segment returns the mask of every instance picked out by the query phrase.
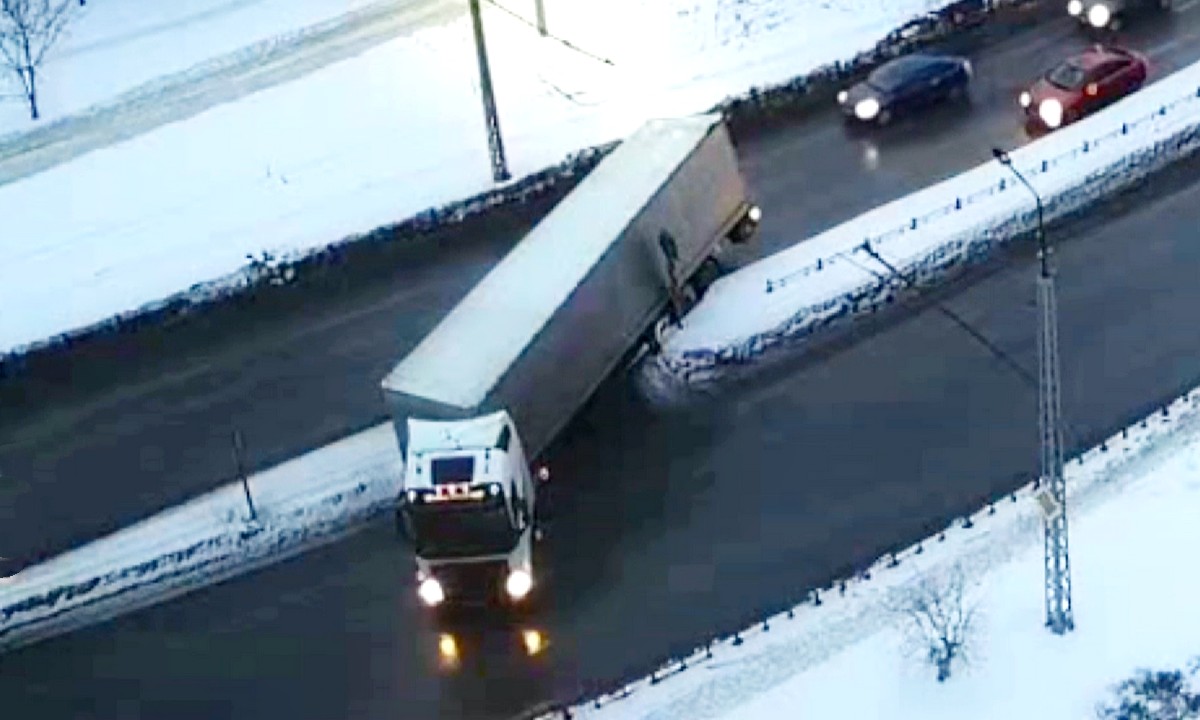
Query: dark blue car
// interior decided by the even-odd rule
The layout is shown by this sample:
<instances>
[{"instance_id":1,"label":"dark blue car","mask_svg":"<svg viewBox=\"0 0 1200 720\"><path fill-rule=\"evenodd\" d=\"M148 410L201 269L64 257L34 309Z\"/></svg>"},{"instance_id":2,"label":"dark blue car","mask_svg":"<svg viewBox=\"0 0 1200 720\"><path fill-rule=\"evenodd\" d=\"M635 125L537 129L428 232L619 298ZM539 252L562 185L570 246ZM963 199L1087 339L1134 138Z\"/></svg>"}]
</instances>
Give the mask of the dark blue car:
<instances>
[{"instance_id":1,"label":"dark blue car","mask_svg":"<svg viewBox=\"0 0 1200 720\"><path fill-rule=\"evenodd\" d=\"M870 124L886 125L896 117L930 105L948 100L963 100L967 99L973 71L969 60L956 56L917 54L899 57L876 68L864 81L838 93L837 100L843 114L848 121Z\"/></svg>"}]
</instances>

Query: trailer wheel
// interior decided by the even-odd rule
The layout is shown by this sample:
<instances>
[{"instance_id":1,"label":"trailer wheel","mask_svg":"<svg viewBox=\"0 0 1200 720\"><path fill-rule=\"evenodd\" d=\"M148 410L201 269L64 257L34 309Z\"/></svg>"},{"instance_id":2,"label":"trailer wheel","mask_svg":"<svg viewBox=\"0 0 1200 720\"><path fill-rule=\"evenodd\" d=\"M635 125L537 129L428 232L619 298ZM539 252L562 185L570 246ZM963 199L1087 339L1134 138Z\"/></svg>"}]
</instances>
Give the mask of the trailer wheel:
<instances>
[{"instance_id":1,"label":"trailer wheel","mask_svg":"<svg viewBox=\"0 0 1200 720\"><path fill-rule=\"evenodd\" d=\"M697 301L702 297L708 289L722 274L722 269L718 260L710 254L701 264L690 280L689 284L694 292Z\"/></svg>"}]
</instances>

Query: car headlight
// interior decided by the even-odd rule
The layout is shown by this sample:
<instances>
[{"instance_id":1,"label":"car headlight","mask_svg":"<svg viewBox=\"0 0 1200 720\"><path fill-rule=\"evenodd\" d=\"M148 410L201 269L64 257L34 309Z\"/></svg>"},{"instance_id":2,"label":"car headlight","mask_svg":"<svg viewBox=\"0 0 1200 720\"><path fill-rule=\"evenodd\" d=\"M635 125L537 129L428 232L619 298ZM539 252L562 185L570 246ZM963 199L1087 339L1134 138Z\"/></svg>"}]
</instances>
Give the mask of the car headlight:
<instances>
[{"instance_id":1,"label":"car headlight","mask_svg":"<svg viewBox=\"0 0 1200 720\"><path fill-rule=\"evenodd\" d=\"M420 583L418 590L418 594L420 598L427 606L432 607L439 605L445 598L444 590L439 581L433 577L429 577Z\"/></svg>"},{"instance_id":2,"label":"car headlight","mask_svg":"<svg viewBox=\"0 0 1200 720\"><path fill-rule=\"evenodd\" d=\"M1063 120L1063 106L1058 100L1051 98L1041 102L1038 109L1039 115L1043 122L1050 128L1056 128L1060 126Z\"/></svg>"},{"instance_id":3,"label":"car headlight","mask_svg":"<svg viewBox=\"0 0 1200 720\"><path fill-rule=\"evenodd\" d=\"M1083 4L1081 0L1070 0L1067 5L1067 11L1070 16L1077 17L1083 13Z\"/></svg>"},{"instance_id":4,"label":"car headlight","mask_svg":"<svg viewBox=\"0 0 1200 720\"><path fill-rule=\"evenodd\" d=\"M750 207L747 213L747 216L751 223L757 223L761 221L762 213L760 206L755 205Z\"/></svg>"},{"instance_id":5,"label":"car headlight","mask_svg":"<svg viewBox=\"0 0 1200 720\"><path fill-rule=\"evenodd\" d=\"M844 104L848 99L848 92L845 90L843 90L838 92L836 97L839 104Z\"/></svg>"},{"instance_id":6,"label":"car headlight","mask_svg":"<svg viewBox=\"0 0 1200 720\"><path fill-rule=\"evenodd\" d=\"M1024 108L1028 108L1032 103L1032 98L1031 94L1027 91L1023 91L1019 97L1019 104Z\"/></svg>"},{"instance_id":7,"label":"car headlight","mask_svg":"<svg viewBox=\"0 0 1200 720\"><path fill-rule=\"evenodd\" d=\"M519 600L527 596L532 588L533 580L531 574L527 571L518 569L510 572L506 580L505 589L510 598L514 600Z\"/></svg>"},{"instance_id":8,"label":"car headlight","mask_svg":"<svg viewBox=\"0 0 1200 720\"><path fill-rule=\"evenodd\" d=\"M1103 28L1108 24L1111 18L1111 12L1108 6L1103 4L1096 4L1088 12L1088 21L1094 28Z\"/></svg>"},{"instance_id":9,"label":"car headlight","mask_svg":"<svg viewBox=\"0 0 1200 720\"><path fill-rule=\"evenodd\" d=\"M875 98L866 98L855 105L855 114L860 120L867 121L874 119L880 112L880 104Z\"/></svg>"}]
</instances>

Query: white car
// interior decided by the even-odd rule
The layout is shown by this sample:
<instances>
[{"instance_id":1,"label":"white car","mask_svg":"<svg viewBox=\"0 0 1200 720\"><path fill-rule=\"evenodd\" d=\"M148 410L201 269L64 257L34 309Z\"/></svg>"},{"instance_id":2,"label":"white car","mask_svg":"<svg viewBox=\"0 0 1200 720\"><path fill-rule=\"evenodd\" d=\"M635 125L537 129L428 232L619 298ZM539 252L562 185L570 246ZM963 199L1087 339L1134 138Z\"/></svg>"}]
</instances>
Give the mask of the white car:
<instances>
[{"instance_id":1,"label":"white car","mask_svg":"<svg viewBox=\"0 0 1200 720\"><path fill-rule=\"evenodd\" d=\"M1144 10L1170 11L1173 5L1173 0L1069 0L1066 11L1085 25L1098 30L1118 30L1127 14Z\"/></svg>"}]
</instances>

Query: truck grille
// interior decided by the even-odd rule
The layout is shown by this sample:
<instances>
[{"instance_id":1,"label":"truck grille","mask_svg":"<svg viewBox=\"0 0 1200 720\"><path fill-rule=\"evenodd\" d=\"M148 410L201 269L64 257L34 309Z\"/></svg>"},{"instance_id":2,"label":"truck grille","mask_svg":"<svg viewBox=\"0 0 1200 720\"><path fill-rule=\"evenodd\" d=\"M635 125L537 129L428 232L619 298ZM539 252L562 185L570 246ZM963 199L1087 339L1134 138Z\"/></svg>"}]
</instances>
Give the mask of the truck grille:
<instances>
[{"instance_id":1,"label":"truck grille","mask_svg":"<svg viewBox=\"0 0 1200 720\"><path fill-rule=\"evenodd\" d=\"M507 572L507 563L503 561L445 565L435 570L435 575L444 588L448 602L455 604L484 605L503 601L503 590Z\"/></svg>"}]
</instances>

